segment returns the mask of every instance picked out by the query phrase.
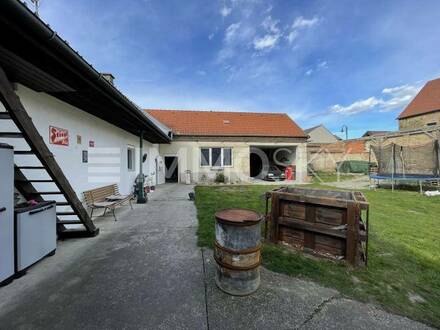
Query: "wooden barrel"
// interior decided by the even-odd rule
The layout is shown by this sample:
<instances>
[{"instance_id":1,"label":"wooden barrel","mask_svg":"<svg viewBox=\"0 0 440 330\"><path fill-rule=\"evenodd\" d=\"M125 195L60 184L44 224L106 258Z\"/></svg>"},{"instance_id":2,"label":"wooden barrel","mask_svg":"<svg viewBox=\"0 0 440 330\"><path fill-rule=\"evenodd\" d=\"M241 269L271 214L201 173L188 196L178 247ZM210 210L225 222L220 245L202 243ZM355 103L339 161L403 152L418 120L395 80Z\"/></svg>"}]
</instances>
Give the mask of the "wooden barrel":
<instances>
[{"instance_id":1,"label":"wooden barrel","mask_svg":"<svg viewBox=\"0 0 440 330\"><path fill-rule=\"evenodd\" d=\"M214 244L214 257L217 263L216 282L217 286L223 291L229 294L242 296L250 294L259 288L260 280L260 272L259 267L261 263L261 221L264 217L252 210L244 209L226 209L215 213L215 230L216 238Z\"/></svg>"}]
</instances>

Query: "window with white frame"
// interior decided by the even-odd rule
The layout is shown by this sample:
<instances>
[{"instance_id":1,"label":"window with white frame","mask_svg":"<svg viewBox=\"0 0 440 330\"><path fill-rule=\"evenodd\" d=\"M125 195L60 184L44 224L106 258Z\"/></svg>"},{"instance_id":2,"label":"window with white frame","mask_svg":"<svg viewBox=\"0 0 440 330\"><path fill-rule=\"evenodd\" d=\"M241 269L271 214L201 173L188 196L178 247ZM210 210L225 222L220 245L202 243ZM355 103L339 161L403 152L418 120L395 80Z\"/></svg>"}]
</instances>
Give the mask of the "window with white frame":
<instances>
[{"instance_id":1,"label":"window with white frame","mask_svg":"<svg viewBox=\"0 0 440 330\"><path fill-rule=\"evenodd\" d=\"M132 146L127 146L127 167L129 171L134 171L135 169L135 148Z\"/></svg>"},{"instance_id":2,"label":"window with white frame","mask_svg":"<svg viewBox=\"0 0 440 330\"><path fill-rule=\"evenodd\" d=\"M232 166L232 148L227 148L214 147L210 148L201 148L200 167L228 167Z\"/></svg>"}]
</instances>

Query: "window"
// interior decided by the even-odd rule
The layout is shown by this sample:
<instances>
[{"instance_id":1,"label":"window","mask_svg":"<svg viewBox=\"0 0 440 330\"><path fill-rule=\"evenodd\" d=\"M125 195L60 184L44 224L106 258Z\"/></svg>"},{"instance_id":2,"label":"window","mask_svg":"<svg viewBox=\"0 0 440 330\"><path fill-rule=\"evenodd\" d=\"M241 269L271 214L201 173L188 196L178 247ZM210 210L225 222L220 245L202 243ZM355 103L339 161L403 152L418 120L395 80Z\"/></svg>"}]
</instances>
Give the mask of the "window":
<instances>
[{"instance_id":1,"label":"window","mask_svg":"<svg viewBox=\"0 0 440 330\"><path fill-rule=\"evenodd\" d=\"M127 167L129 171L134 171L135 169L135 151L134 147L130 146L128 146L127 149Z\"/></svg>"},{"instance_id":2,"label":"window","mask_svg":"<svg viewBox=\"0 0 440 330\"><path fill-rule=\"evenodd\" d=\"M231 148L224 148L223 151L223 166L232 166L232 152Z\"/></svg>"},{"instance_id":3,"label":"window","mask_svg":"<svg viewBox=\"0 0 440 330\"><path fill-rule=\"evenodd\" d=\"M220 167L222 166L222 162L221 153L222 149L220 148L212 148L211 151L211 157L212 161L211 165L215 167Z\"/></svg>"},{"instance_id":4,"label":"window","mask_svg":"<svg viewBox=\"0 0 440 330\"><path fill-rule=\"evenodd\" d=\"M201 148L201 152L200 165L202 167L227 167L232 166L232 148L223 148L215 147L213 148Z\"/></svg>"},{"instance_id":5,"label":"window","mask_svg":"<svg viewBox=\"0 0 440 330\"><path fill-rule=\"evenodd\" d=\"M201 151L201 166L209 166L210 164L210 149L208 148L202 148Z\"/></svg>"}]
</instances>

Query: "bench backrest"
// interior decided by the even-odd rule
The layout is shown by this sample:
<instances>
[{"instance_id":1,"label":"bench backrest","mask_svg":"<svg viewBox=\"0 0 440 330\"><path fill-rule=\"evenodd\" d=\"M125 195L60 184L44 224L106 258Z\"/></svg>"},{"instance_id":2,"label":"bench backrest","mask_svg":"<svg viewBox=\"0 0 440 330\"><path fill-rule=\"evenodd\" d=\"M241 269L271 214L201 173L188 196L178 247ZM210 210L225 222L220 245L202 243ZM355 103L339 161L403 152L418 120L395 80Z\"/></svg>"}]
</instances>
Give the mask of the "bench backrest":
<instances>
[{"instance_id":1,"label":"bench backrest","mask_svg":"<svg viewBox=\"0 0 440 330\"><path fill-rule=\"evenodd\" d=\"M113 195L118 195L119 193L117 184L111 184L113 185L109 185L93 189L83 192L84 198L87 205L90 206L97 202L101 202L105 200L106 197Z\"/></svg>"}]
</instances>

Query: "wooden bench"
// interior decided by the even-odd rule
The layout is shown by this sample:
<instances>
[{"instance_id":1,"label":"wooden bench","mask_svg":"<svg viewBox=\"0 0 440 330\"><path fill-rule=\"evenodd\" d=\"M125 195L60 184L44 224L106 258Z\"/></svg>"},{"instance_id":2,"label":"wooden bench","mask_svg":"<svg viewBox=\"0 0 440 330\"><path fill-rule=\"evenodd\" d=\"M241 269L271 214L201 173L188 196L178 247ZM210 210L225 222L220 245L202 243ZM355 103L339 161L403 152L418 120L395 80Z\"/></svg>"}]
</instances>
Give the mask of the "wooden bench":
<instances>
[{"instance_id":1,"label":"wooden bench","mask_svg":"<svg viewBox=\"0 0 440 330\"><path fill-rule=\"evenodd\" d=\"M91 213L90 217L92 218L94 209L104 209L103 217L105 215L107 210L111 210L116 222L115 208L121 205L126 202L129 202L131 209L133 209L132 205L133 195L120 195L117 184L110 185L93 189L83 192L84 198L87 206L91 209Z\"/></svg>"}]
</instances>

